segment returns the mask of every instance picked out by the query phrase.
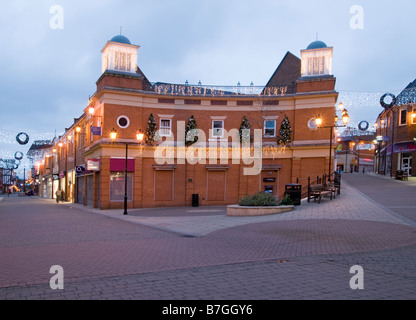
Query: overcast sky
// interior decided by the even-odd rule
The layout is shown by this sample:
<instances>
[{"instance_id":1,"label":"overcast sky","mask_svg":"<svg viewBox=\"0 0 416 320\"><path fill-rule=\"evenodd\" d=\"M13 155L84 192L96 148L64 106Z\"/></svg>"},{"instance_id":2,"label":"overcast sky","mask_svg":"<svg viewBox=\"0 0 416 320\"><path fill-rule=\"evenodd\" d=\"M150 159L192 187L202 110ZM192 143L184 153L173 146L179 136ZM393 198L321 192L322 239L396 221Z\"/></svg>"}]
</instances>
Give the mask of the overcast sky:
<instances>
[{"instance_id":1,"label":"overcast sky","mask_svg":"<svg viewBox=\"0 0 416 320\"><path fill-rule=\"evenodd\" d=\"M382 110L378 101L381 95L388 92L397 94L416 78L416 35L413 24L416 6L414 0L379 1L361 0L348 1L344 0L287 1L275 0L161 0L155 1L129 0L72 0L68 1L2 0L0 8L1 70L0 86L1 90L0 158L13 158L15 151L25 151L35 139L52 139L56 130L58 135L71 125L74 118L79 117L96 88L95 84L101 73L101 50L112 37L122 32L132 43L140 46L138 53L138 65L151 82L195 83L199 81L207 85L249 85L251 81L258 86L265 85L288 50L300 58L300 51L317 38L334 48L333 72L336 77L336 89L350 113L352 126L366 119L371 125ZM27 132L31 139L28 145L20 147L15 138L18 132ZM62 7L62 16L58 16L54 6Z\"/></svg>"}]
</instances>

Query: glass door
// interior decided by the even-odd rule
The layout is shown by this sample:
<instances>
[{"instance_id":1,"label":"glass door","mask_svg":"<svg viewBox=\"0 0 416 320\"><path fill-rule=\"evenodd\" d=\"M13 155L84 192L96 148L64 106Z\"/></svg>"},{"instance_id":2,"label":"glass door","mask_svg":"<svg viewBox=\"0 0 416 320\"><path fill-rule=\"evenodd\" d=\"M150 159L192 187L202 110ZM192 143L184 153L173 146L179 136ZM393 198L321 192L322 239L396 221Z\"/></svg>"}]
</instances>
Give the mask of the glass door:
<instances>
[{"instance_id":1,"label":"glass door","mask_svg":"<svg viewBox=\"0 0 416 320\"><path fill-rule=\"evenodd\" d=\"M409 177L411 173L412 163L412 157L410 153L402 153L401 170L402 170L408 173Z\"/></svg>"}]
</instances>

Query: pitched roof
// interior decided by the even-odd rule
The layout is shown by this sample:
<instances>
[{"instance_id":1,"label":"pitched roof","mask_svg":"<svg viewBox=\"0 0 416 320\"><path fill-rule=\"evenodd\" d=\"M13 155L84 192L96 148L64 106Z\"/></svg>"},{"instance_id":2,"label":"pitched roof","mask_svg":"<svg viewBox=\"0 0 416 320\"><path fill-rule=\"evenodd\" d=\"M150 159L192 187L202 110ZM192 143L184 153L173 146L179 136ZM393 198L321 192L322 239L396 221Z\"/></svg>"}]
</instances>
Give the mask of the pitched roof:
<instances>
[{"instance_id":1,"label":"pitched roof","mask_svg":"<svg viewBox=\"0 0 416 320\"><path fill-rule=\"evenodd\" d=\"M287 86L288 88L286 92L290 94L295 92L295 87L296 81L301 75L301 60L290 52L288 51L271 77L265 87L283 87Z\"/></svg>"},{"instance_id":2,"label":"pitched roof","mask_svg":"<svg viewBox=\"0 0 416 320\"><path fill-rule=\"evenodd\" d=\"M396 105L400 105L412 103L416 103L416 78L413 82L409 83L409 85L397 96L396 101Z\"/></svg>"}]
</instances>

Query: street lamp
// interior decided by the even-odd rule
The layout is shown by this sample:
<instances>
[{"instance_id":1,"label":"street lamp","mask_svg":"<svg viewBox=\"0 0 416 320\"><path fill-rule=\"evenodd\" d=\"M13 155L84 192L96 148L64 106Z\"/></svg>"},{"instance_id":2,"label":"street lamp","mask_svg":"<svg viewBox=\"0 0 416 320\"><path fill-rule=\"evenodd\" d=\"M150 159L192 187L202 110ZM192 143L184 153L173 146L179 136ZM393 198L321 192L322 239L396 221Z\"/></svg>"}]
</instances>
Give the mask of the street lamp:
<instances>
[{"instance_id":1,"label":"street lamp","mask_svg":"<svg viewBox=\"0 0 416 320\"><path fill-rule=\"evenodd\" d=\"M127 175L128 155L128 142L125 142L126 149L125 158L125 162L124 177L125 181L124 196L124 210L123 214L125 215L129 214L127 212ZM117 131L113 128L110 133L110 138L114 143L117 138ZM140 144L142 140L143 142L144 135L141 130L136 134L136 138Z\"/></svg>"},{"instance_id":2,"label":"street lamp","mask_svg":"<svg viewBox=\"0 0 416 320\"><path fill-rule=\"evenodd\" d=\"M383 140L383 136L380 135L376 137L376 139L378 146L377 154L378 158L377 165L377 171L378 175L380 172L380 145Z\"/></svg>"},{"instance_id":3,"label":"street lamp","mask_svg":"<svg viewBox=\"0 0 416 320\"><path fill-rule=\"evenodd\" d=\"M55 158L54 154L56 153L56 149L55 146L52 150L51 162L50 164L51 180L52 184L51 189L52 193L51 197L53 200L54 194L54 182L53 171Z\"/></svg>"},{"instance_id":4,"label":"street lamp","mask_svg":"<svg viewBox=\"0 0 416 320\"><path fill-rule=\"evenodd\" d=\"M338 107L342 110L342 114L341 118L343 125L338 125L339 120L338 116L335 116L334 120L334 124L329 126L322 126L323 122L323 118L319 115L315 118L315 122L318 128L329 128L330 130L330 138L329 159L329 166L328 177L329 181L331 181L332 163L331 164L332 152L332 145L333 133L333 129L337 127L345 127L349 121L349 117L348 112L344 107L342 103L340 103Z\"/></svg>"}]
</instances>

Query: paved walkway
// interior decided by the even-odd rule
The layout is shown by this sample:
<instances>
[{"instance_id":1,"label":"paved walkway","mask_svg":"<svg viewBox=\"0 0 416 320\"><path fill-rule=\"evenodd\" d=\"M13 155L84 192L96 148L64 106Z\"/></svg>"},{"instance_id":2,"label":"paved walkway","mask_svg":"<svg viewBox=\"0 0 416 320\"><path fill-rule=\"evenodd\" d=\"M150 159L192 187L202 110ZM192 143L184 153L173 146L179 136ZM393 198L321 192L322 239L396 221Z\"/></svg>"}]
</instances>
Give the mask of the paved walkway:
<instances>
[{"instance_id":1,"label":"paved walkway","mask_svg":"<svg viewBox=\"0 0 416 320\"><path fill-rule=\"evenodd\" d=\"M402 214L375 201L386 198L387 191L365 195L352 185L359 185L367 191L374 191L374 185L391 189L406 188L401 191L408 199L407 206L415 205L412 183L398 182L369 175L353 175L343 178L341 195L334 200L325 200L320 203L302 201L293 211L275 215L256 217L226 217L224 207L197 207L142 209L129 210L129 216L123 216L123 210L104 211L69 203L57 205L53 200L41 200L37 198L3 198L0 209L0 299L63 299L212 300L337 299L416 299L416 217ZM49 286L49 267L56 263L65 268L65 290L52 290ZM352 275L349 268L354 265L362 266L365 273L365 286L363 290L352 290L349 285Z\"/></svg>"},{"instance_id":2,"label":"paved walkway","mask_svg":"<svg viewBox=\"0 0 416 320\"><path fill-rule=\"evenodd\" d=\"M268 216L246 217L231 217L226 215L226 207L190 207L135 209L130 209L127 215L123 215L123 209L111 210L100 210L78 204L63 204L70 207L74 207L109 217L144 225L189 236L203 236L218 230L238 226L254 223L277 221L287 221L307 219L341 219L386 222L416 227L416 222L394 212L379 204L356 189L351 187L347 182L343 181L341 194L334 200L325 199L319 204L313 201L309 203L304 198L300 206L296 206L294 211ZM416 186L416 179L414 185Z\"/></svg>"}]
</instances>

